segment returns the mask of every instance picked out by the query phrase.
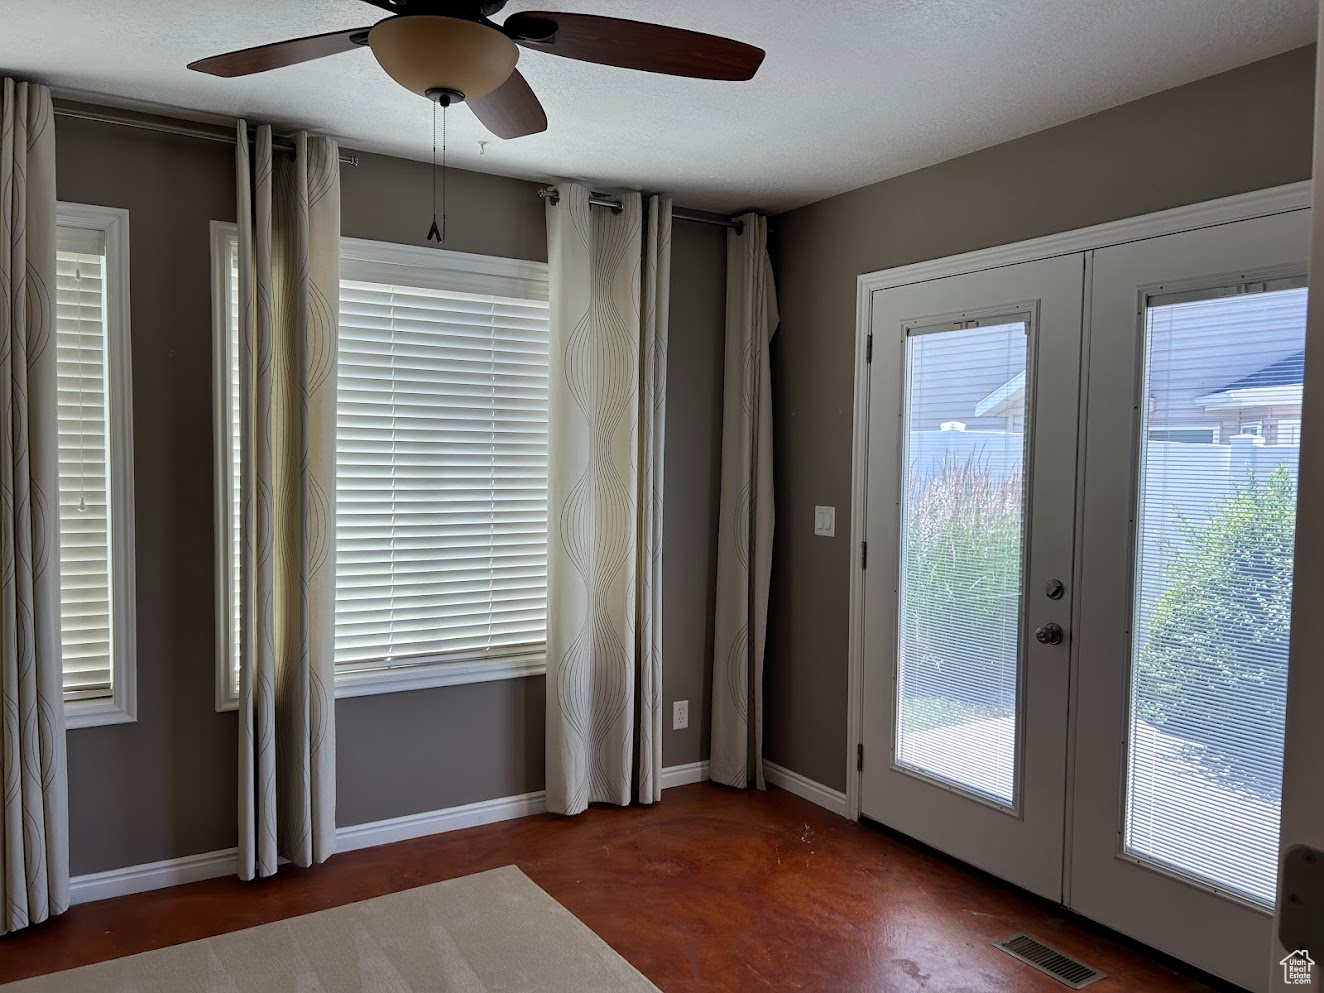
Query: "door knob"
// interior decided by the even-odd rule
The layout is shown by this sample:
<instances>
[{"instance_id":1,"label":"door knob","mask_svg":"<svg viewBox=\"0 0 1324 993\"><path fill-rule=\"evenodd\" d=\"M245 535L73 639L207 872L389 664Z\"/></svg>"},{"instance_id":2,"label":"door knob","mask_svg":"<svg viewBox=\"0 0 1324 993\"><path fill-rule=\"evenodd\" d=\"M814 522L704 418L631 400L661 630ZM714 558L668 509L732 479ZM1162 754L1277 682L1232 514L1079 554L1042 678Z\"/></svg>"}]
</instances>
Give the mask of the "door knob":
<instances>
[{"instance_id":1,"label":"door knob","mask_svg":"<svg viewBox=\"0 0 1324 993\"><path fill-rule=\"evenodd\" d=\"M1063 640L1064 634L1062 627L1056 623L1050 622L1036 629L1035 636L1040 643L1052 645L1060 644Z\"/></svg>"}]
</instances>

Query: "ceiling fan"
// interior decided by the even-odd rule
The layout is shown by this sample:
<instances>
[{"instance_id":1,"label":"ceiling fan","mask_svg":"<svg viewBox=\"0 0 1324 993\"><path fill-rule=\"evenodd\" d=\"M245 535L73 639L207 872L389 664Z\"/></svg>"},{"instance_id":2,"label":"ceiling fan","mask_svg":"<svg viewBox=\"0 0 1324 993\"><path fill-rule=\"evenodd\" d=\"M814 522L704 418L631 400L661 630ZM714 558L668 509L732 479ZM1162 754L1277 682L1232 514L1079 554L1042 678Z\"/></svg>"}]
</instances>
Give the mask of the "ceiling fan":
<instances>
[{"instance_id":1,"label":"ceiling fan","mask_svg":"<svg viewBox=\"0 0 1324 993\"><path fill-rule=\"evenodd\" d=\"M765 55L763 50L741 42L694 31L610 17L557 12L517 12L498 24L489 19L505 7L507 0L363 0L392 14L374 25L287 40L202 59L189 64L190 69L222 77L243 76L368 47L384 69L397 83L444 106L466 102L486 128L501 138L514 138L547 130L547 118L538 99L516 66L522 48L594 63L691 78L735 81L752 79Z\"/></svg>"}]
</instances>

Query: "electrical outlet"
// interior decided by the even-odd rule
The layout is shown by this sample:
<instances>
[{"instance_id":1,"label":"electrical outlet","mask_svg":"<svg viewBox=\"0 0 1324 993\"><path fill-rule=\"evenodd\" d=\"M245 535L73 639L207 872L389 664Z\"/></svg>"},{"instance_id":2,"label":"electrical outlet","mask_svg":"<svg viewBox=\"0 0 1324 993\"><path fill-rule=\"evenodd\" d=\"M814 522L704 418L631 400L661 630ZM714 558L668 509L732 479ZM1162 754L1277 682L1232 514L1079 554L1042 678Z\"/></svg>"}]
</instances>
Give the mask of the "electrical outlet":
<instances>
[{"instance_id":1,"label":"electrical outlet","mask_svg":"<svg viewBox=\"0 0 1324 993\"><path fill-rule=\"evenodd\" d=\"M688 700L682 700L673 702L673 730L678 730L688 728Z\"/></svg>"}]
</instances>

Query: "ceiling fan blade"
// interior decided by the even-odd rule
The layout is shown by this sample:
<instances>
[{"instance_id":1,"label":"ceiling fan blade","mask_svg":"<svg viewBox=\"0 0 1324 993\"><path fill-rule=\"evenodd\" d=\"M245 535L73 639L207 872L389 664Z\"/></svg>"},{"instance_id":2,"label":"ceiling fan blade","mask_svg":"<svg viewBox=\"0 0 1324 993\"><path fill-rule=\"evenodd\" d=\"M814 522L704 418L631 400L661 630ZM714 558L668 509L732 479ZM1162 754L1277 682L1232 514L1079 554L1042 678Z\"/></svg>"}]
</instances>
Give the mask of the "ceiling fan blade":
<instances>
[{"instance_id":1,"label":"ceiling fan blade","mask_svg":"<svg viewBox=\"0 0 1324 993\"><path fill-rule=\"evenodd\" d=\"M494 134L504 139L516 138L545 131L548 125L546 114L540 102L521 73L516 69L506 82L496 90L482 98L467 101L479 121Z\"/></svg>"},{"instance_id":2,"label":"ceiling fan blade","mask_svg":"<svg viewBox=\"0 0 1324 993\"><path fill-rule=\"evenodd\" d=\"M189 64L188 69L226 78L242 76L305 62L358 49L366 44L369 26L288 40L250 48L202 59Z\"/></svg>"},{"instance_id":3,"label":"ceiling fan blade","mask_svg":"<svg viewBox=\"0 0 1324 993\"><path fill-rule=\"evenodd\" d=\"M738 81L752 79L766 55L762 49L723 37L661 25L602 16L553 12L519 12L508 18L503 27L508 35L525 47L583 61L671 75L705 79Z\"/></svg>"}]
</instances>

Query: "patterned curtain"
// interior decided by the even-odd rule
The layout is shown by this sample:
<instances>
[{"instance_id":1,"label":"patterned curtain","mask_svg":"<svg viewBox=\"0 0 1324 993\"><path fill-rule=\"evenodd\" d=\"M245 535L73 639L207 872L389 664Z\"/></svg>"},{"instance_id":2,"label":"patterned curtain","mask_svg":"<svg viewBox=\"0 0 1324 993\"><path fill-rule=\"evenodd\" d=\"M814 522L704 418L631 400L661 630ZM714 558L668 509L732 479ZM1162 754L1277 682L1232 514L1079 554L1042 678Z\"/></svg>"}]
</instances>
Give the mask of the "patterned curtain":
<instances>
[{"instance_id":1,"label":"patterned curtain","mask_svg":"<svg viewBox=\"0 0 1324 993\"><path fill-rule=\"evenodd\" d=\"M305 867L329 858L335 845L334 622L334 526L337 337L339 298L340 187L338 146L331 139L298 134L294 156L273 156L271 127L259 127L251 168L246 123L239 121L236 159L239 268L242 529L241 538L240 765L240 876L245 879L275 874L279 857Z\"/></svg>"},{"instance_id":2,"label":"patterned curtain","mask_svg":"<svg viewBox=\"0 0 1324 993\"><path fill-rule=\"evenodd\" d=\"M654 195L649 200L648 222L644 250L643 303L641 321L642 394L645 405L641 408L640 511L642 521L640 534L639 693L638 801L645 804L661 800L662 740L662 628L663 506L667 357L669 318L672 200Z\"/></svg>"},{"instance_id":3,"label":"patterned curtain","mask_svg":"<svg viewBox=\"0 0 1324 993\"><path fill-rule=\"evenodd\" d=\"M551 283L551 325L547 679L547 805L553 811L573 815L594 801L628 805L634 792L646 804L659 799L661 760L661 602L662 464L671 216L670 199L650 197L646 233L640 194L621 193L622 210L590 209L588 188L567 184L547 210ZM638 777L634 779L636 740Z\"/></svg>"},{"instance_id":4,"label":"patterned curtain","mask_svg":"<svg viewBox=\"0 0 1324 993\"><path fill-rule=\"evenodd\" d=\"M0 560L0 815L0 934L15 931L62 913L69 905L68 822L62 659L59 624L58 437L54 324L56 256L55 142L53 108L48 88L5 78L0 103Z\"/></svg>"},{"instance_id":5,"label":"patterned curtain","mask_svg":"<svg viewBox=\"0 0 1324 993\"><path fill-rule=\"evenodd\" d=\"M727 295L723 433L713 681L710 779L743 789L752 783L764 789L762 753L762 682L774 522L772 463L771 387L769 349L779 321L767 237L767 219L754 214L742 216L743 232L727 232Z\"/></svg>"}]
</instances>

